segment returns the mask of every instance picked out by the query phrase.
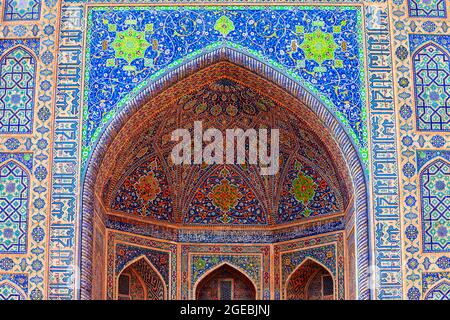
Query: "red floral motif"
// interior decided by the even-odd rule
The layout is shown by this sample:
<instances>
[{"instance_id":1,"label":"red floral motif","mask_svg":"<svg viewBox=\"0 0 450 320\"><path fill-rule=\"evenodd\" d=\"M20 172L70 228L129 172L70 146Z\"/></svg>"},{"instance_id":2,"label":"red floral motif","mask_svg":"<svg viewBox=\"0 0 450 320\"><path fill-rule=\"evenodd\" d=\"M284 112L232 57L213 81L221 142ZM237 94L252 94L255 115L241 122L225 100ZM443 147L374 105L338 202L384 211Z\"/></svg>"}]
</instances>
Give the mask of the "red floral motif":
<instances>
[{"instance_id":1,"label":"red floral motif","mask_svg":"<svg viewBox=\"0 0 450 320\"><path fill-rule=\"evenodd\" d=\"M122 183L115 193L113 201L111 205L113 209L118 210L132 214L148 217L160 220L171 220L173 211L172 204L171 194L167 179L159 160L157 157L152 157L142 163L133 170Z\"/></svg>"},{"instance_id":2,"label":"red floral motif","mask_svg":"<svg viewBox=\"0 0 450 320\"><path fill-rule=\"evenodd\" d=\"M217 224L263 224L267 223L266 216L264 210L261 206L257 196L249 186L244 176L235 167L226 165L218 167L209 176L198 188L189 206L184 220L186 223Z\"/></svg>"},{"instance_id":3,"label":"red floral motif","mask_svg":"<svg viewBox=\"0 0 450 320\"><path fill-rule=\"evenodd\" d=\"M224 179L221 183L213 187L212 191L208 196L213 200L213 204L220 208L222 211L227 211L233 208L237 205L238 201L242 196L242 195L239 191L238 187L230 184L228 180Z\"/></svg>"},{"instance_id":4,"label":"red floral motif","mask_svg":"<svg viewBox=\"0 0 450 320\"><path fill-rule=\"evenodd\" d=\"M136 184L136 188L140 197L145 201L152 201L156 199L157 194L161 192L161 189L153 171L151 171L145 176L140 177L138 183Z\"/></svg>"}]
</instances>

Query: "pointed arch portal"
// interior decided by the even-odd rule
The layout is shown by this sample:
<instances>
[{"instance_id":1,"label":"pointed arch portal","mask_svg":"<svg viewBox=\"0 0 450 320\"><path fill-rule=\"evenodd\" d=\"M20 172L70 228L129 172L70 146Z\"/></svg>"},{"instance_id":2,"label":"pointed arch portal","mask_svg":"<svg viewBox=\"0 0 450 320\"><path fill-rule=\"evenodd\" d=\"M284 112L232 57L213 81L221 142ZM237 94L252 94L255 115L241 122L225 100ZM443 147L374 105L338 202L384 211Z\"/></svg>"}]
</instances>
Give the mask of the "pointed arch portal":
<instances>
[{"instance_id":1,"label":"pointed arch portal","mask_svg":"<svg viewBox=\"0 0 450 320\"><path fill-rule=\"evenodd\" d=\"M162 300L166 299L166 286L163 279L159 273L148 259L144 257L139 257L130 263L121 271L117 277L117 299L122 300Z\"/></svg>"},{"instance_id":2,"label":"pointed arch portal","mask_svg":"<svg viewBox=\"0 0 450 320\"><path fill-rule=\"evenodd\" d=\"M200 280L196 286L195 295L195 300L256 300L256 289L254 285L247 275L232 266L228 264L224 264L210 272Z\"/></svg>"},{"instance_id":3,"label":"pointed arch portal","mask_svg":"<svg viewBox=\"0 0 450 320\"><path fill-rule=\"evenodd\" d=\"M355 261L348 262L356 266L357 274L354 287L359 298L369 298L369 232L367 206L367 181L363 165L357 150L340 122L321 102L298 83L261 62L236 50L224 47L191 60L164 75L130 100L105 128L88 158L83 176L83 188L81 242L81 298L89 298L104 285L95 283L93 266L99 265L93 259L99 247L93 241L99 233L96 228L112 228L125 225L135 225L132 230L145 229L149 237L177 242L218 243L260 244L271 245L276 242L298 239L296 232L310 223L324 224L330 219L340 227L332 232L355 229ZM201 119L211 125L224 127L249 124L272 128L280 125L287 134L280 140L281 157L284 161L279 176L263 179L251 167L218 171L199 166L187 169L175 167L167 161L170 148L164 145L170 140L170 132L194 120ZM227 265L206 278L197 286L195 298L221 298L211 288L221 288L227 292L222 298L238 297L240 293L233 291L242 285L244 298L255 297L247 278ZM235 109L219 104L219 97L223 101L240 101ZM282 219L276 217L287 208L293 212ZM220 202L206 201L208 197L220 199ZM215 221L210 228L202 221ZM333 291L338 279L331 279ZM311 188L308 196L304 196L305 188ZM218 196L226 190L226 200ZM291 184L288 189L282 190L281 185ZM277 206L285 198L285 207ZM213 92L222 92L215 99ZM207 218L218 213L213 220ZM99 264L105 270L109 266ZM226 172L237 172L234 176Z\"/></svg>"},{"instance_id":4,"label":"pointed arch portal","mask_svg":"<svg viewBox=\"0 0 450 320\"><path fill-rule=\"evenodd\" d=\"M314 260L309 258L308 258L300 264L297 268L289 277L286 284L285 298L288 300L333 300L335 290L333 277L327 268Z\"/></svg>"}]
</instances>

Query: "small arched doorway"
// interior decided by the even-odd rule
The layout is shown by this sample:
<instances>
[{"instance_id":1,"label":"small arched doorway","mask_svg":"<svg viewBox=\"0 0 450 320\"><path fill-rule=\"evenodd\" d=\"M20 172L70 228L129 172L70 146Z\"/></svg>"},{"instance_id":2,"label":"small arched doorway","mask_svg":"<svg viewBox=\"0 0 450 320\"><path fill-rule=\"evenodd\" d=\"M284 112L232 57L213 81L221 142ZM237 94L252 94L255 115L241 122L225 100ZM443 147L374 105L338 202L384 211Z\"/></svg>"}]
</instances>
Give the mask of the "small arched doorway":
<instances>
[{"instance_id":1,"label":"small arched doorway","mask_svg":"<svg viewBox=\"0 0 450 320\"><path fill-rule=\"evenodd\" d=\"M286 283L286 300L334 300L334 283L333 278L329 271L318 263L310 259L308 259L297 268L289 278Z\"/></svg>"},{"instance_id":2,"label":"small arched doorway","mask_svg":"<svg viewBox=\"0 0 450 320\"><path fill-rule=\"evenodd\" d=\"M149 262L144 258L140 258L124 269L119 275L117 279L117 300L165 300L165 286L159 274Z\"/></svg>"},{"instance_id":3,"label":"small arched doorway","mask_svg":"<svg viewBox=\"0 0 450 320\"><path fill-rule=\"evenodd\" d=\"M251 280L244 274L238 270L227 264L226 264L211 272L198 283L195 294L196 300L256 300L256 290Z\"/></svg>"}]
</instances>

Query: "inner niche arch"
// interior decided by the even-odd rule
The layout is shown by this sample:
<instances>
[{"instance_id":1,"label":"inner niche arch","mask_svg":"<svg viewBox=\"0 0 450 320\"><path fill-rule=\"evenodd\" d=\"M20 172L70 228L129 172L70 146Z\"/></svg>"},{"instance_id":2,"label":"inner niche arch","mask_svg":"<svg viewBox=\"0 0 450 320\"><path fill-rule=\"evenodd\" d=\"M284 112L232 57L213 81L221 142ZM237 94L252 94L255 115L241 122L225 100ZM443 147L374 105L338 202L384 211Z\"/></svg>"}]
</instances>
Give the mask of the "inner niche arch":
<instances>
[{"instance_id":1,"label":"inner niche arch","mask_svg":"<svg viewBox=\"0 0 450 320\"><path fill-rule=\"evenodd\" d=\"M100 171L103 165L103 158L109 158L108 166L112 167L117 164L117 159L106 157L108 150L113 149L120 139L120 135L125 131L125 125L139 125L139 116L146 113L156 115L165 108L164 103L156 107L151 105L151 100L178 82L190 77L199 83L203 82L205 77L198 77L199 72L205 70L211 78L223 76L248 80L247 77L257 78L262 81L272 84L273 90L272 94L282 94L302 104L305 108L301 108L296 105L285 108L294 113L305 117L309 116L315 119L314 123L318 126L317 133L332 137L332 145L336 147L333 157L339 159L340 170L347 172L350 181L346 182L351 193L350 206L345 212L353 214L345 219L349 229L355 224L356 235L357 295L360 299L368 299L371 295L369 288L369 276L368 267L370 259L369 252L370 238L367 206L368 196L367 179L361 159L351 139L338 119L313 95L307 91L298 83L287 76L253 57L232 48L224 47L192 59L179 67L170 71L135 96L131 98L121 111L113 118L103 131L93 149L82 172L82 221L80 231L81 246L79 263L81 272L80 299L90 299L92 295L92 272L94 209L103 191L94 188L99 185L98 180L105 178L103 173L108 170ZM121 141L122 144L133 137L129 137ZM97 219L105 219L101 215L97 215ZM235 74L228 74L231 70Z\"/></svg>"},{"instance_id":2,"label":"inner niche arch","mask_svg":"<svg viewBox=\"0 0 450 320\"><path fill-rule=\"evenodd\" d=\"M430 289L428 290L424 296L424 300L450 300L450 281L447 279L445 279L440 281Z\"/></svg>"},{"instance_id":3,"label":"inner niche arch","mask_svg":"<svg viewBox=\"0 0 450 320\"><path fill-rule=\"evenodd\" d=\"M209 271L204 276L199 279L194 287L194 296L196 300L254 300L258 299L256 287L251 279L246 274L246 273L227 263L223 263Z\"/></svg>"},{"instance_id":4,"label":"inner niche arch","mask_svg":"<svg viewBox=\"0 0 450 320\"><path fill-rule=\"evenodd\" d=\"M335 297L336 284L332 273L322 264L311 258L306 258L289 276L286 281L284 293L284 298L287 300L333 300Z\"/></svg>"},{"instance_id":5,"label":"inner niche arch","mask_svg":"<svg viewBox=\"0 0 450 320\"><path fill-rule=\"evenodd\" d=\"M8 280L3 280L5 281L0 281L0 300L27 300L27 295L23 292L24 291L20 288L14 283Z\"/></svg>"},{"instance_id":6,"label":"inner niche arch","mask_svg":"<svg viewBox=\"0 0 450 320\"><path fill-rule=\"evenodd\" d=\"M165 300L167 296L167 287L161 275L149 260L145 256L141 256L127 263L118 274L115 280L116 290L116 299L131 300ZM124 277L128 277L128 281L122 281ZM126 297L127 293L124 292L128 290L128 298ZM128 284L128 288L124 288L127 286Z\"/></svg>"}]
</instances>

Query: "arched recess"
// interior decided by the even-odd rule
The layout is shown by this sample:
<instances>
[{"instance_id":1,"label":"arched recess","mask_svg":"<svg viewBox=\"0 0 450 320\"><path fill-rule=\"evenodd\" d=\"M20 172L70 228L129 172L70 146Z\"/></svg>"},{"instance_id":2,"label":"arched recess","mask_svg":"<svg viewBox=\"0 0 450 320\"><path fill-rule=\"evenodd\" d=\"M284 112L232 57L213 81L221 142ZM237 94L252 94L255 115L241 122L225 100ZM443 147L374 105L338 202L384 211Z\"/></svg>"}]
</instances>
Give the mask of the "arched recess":
<instances>
[{"instance_id":1,"label":"arched recess","mask_svg":"<svg viewBox=\"0 0 450 320\"><path fill-rule=\"evenodd\" d=\"M142 290L142 296L136 292L130 295L133 299L144 300L165 300L167 297L167 287L161 275L149 260L145 256L141 256L127 263L118 274L115 280L116 290L115 288L116 298L121 298L121 277L125 274L130 278L129 285L131 289L135 284L135 288L139 289L139 285Z\"/></svg>"},{"instance_id":2,"label":"arched recess","mask_svg":"<svg viewBox=\"0 0 450 320\"><path fill-rule=\"evenodd\" d=\"M123 138L128 126L141 130L146 124L142 116L155 115L165 109L164 98L157 106L152 99L164 94L165 90L184 80L203 84L206 78L210 81L224 76L237 81L261 81L260 86L264 88L264 83L269 84L272 90L262 90L265 94L275 97L279 95L286 98L286 109L302 117L306 121L315 125L317 135L332 142L329 146L334 151L329 154L335 158L341 172L348 172L349 179L342 178L351 193L352 209L347 208L346 212L354 212L354 221L347 222L355 225L356 235L357 292L360 299L370 298L368 265L370 259L369 252L369 220L367 208L368 195L367 180L362 162L352 140L338 119L318 99L289 77L255 58L231 48L224 47L195 58L164 75L131 99L117 115L113 118L102 133L86 163L85 170L82 174L83 195L82 200L81 248L80 253L81 277L81 286L80 298L89 300L92 290L92 246L95 199L102 191L95 188L108 170L106 166L113 167L119 162L113 155L106 157L108 150L115 150L118 155L122 146L133 137ZM187 89L181 86L174 94L180 94ZM103 163L104 158L108 158L108 162ZM120 162L125 163L122 158Z\"/></svg>"},{"instance_id":3,"label":"arched recess","mask_svg":"<svg viewBox=\"0 0 450 320\"><path fill-rule=\"evenodd\" d=\"M14 160L8 160L0 165L0 182L4 187L0 189L0 229L2 236L0 239L0 254L21 254L26 253L28 242L28 227L30 175L28 170L20 163Z\"/></svg>"},{"instance_id":4,"label":"arched recess","mask_svg":"<svg viewBox=\"0 0 450 320\"><path fill-rule=\"evenodd\" d=\"M421 214L421 220L423 233L422 240L422 247L425 252L449 252L450 248L448 241L448 234L450 231L450 221L446 216L450 208L450 185L448 182L450 178L450 162L440 157L428 163L419 173L420 186Z\"/></svg>"},{"instance_id":5,"label":"arched recess","mask_svg":"<svg viewBox=\"0 0 450 320\"><path fill-rule=\"evenodd\" d=\"M36 56L23 46L17 46L6 52L0 59L0 133L9 134L27 134L32 132L34 98L36 70Z\"/></svg>"},{"instance_id":6,"label":"arched recess","mask_svg":"<svg viewBox=\"0 0 450 320\"><path fill-rule=\"evenodd\" d=\"M444 279L439 282L434 286L430 289L427 292L424 297L424 300L450 300L450 282L448 279Z\"/></svg>"},{"instance_id":7,"label":"arched recess","mask_svg":"<svg viewBox=\"0 0 450 320\"><path fill-rule=\"evenodd\" d=\"M332 273L322 264L313 259L308 257L290 274L286 281L284 291L284 298L287 300L333 300L335 297L336 285Z\"/></svg>"},{"instance_id":8,"label":"arched recess","mask_svg":"<svg viewBox=\"0 0 450 320\"><path fill-rule=\"evenodd\" d=\"M193 290L195 299L198 300L257 300L257 290L255 285L251 279L242 271L228 263L224 263L217 266L208 272L199 279L194 286Z\"/></svg>"},{"instance_id":9,"label":"arched recess","mask_svg":"<svg viewBox=\"0 0 450 320\"><path fill-rule=\"evenodd\" d=\"M5 280L0 282L0 300L27 300L26 295L21 288L20 288L15 284L9 280Z\"/></svg>"},{"instance_id":10,"label":"arched recess","mask_svg":"<svg viewBox=\"0 0 450 320\"><path fill-rule=\"evenodd\" d=\"M447 108L450 103L450 53L439 45L433 42L428 42L416 50L412 57L414 73L414 85L416 105L416 122L418 130L425 131L450 131L450 110Z\"/></svg>"}]
</instances>

